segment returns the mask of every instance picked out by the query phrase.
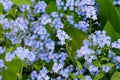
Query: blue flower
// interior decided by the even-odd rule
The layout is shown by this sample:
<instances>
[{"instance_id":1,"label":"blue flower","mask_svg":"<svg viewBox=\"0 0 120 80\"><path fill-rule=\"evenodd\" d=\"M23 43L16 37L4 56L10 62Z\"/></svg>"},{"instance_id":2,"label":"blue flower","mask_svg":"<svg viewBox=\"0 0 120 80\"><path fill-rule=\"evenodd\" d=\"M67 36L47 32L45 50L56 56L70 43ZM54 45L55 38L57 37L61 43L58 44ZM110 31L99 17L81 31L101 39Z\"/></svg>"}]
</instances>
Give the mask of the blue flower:
<instances>
[{"instance_id":1,"label":"blue flower","mask_svg":"<svg viewBox=\"0 0 120 80\"><path fill-rule=\"evenodd\" d=\"M89 24L85 21L80 21L76 24L74 24L75 27L85 32L87 32L89 27Z\"/></svg>"},{"instance_id":2,"label":"blue flower","mask_svg":"<svg viewBox=\"0 0 120 80\"><path fill-rule=\"evenodd\" d=\"M56 35L60 41L60 44L63 45L65 44L65 40L72 40L68 34L65 34L67 33L61 30L58 30L57 33L57 35Z\"/></svg>"},{"instance_id":3,"label":"blue flower","mask_svg":"<svg viewBox=\"0 0 120 80\"><path fill-rule=\"evenodd\" d=\"M24 12L26 10L30 11L30 5L19 5L19 8L21 12Z\"/></svg>"},{"instance_id":4,"label":"blue flower","mask_svg":"<svg viewBox=\"0 0 120 80\"><path fill-rule=\"evenodd\" d=\"M111 40L112 39L108 36L106 36L106 32L104 31L96 31L94 35L93 33L90 37L89 35L89 39L92 38L92 41L94 46L98 45L99 47L103 48L105 45L110 46Z\"/></svg>"},{"instance_id":5,"label":"blue flower","mask_svg":"<svg viewBox=\"0 0 120 80\"><path fill-rule=\"evenodd\" d=\"M52 69L54 73L58 73L58 70L59 72L62 68L63 70L64 64L65 63L59 63L55 62L52 68Z\"/></svg>"},{"instance_id":6,"label":"blue flower","mask_svg":"<svg viewBox=\"0 0 120 80\"><path fill-rule=\"evenodd\" d=\"M0 74L0 80L2 80L2 76Z\"/></svg>"},{"instance_id":7,"label":"blue flower","mask_svg":"<svg viewBox=\"0 0 120 80\"><path fill-rule=\"evenodd\" d=\"M47 25L45 24L51 23L51 19L49 15L45 14L44 14L40 17L42 18L39 18L40 21L42 25Z\"/></svg>"},{"instance_id":8,"label":"blue flower","mask_svg":"<svg viewBox=\"0 0 120 80\"><path fill-rule=\"evenodd\" d=\"M49 80L51 78L47 75L48 71L46 67L43 67L39 72L38 74L36 71L33 71L31 74L31 79L33 80L37 79L38 80Z\"/></svg>"},{"instance_id":9,"label":"blue flower","mask_svg":"<svg viewBox=\"0 0 120 80\"><path fill-rule=\"evenodd\" d=\"M6 61L11 62L12 60L15 56L15 54L13 53L7 53L5 57L5 59Z\"/></svg>"},{"instance_id":10,"label":"blue flower","mask_svg":"<svg viewBox=\"0 0 120 80\"><path fill-rule=\"evenodd\" d=\"M38 14L39 13L44 13L47 6L47 4L43 1L37 1L39 2L35 4L34 7L34 12Z\"/></svg>"},{"instance_id":11,"label":"blue flower","mask_svg":"<svg viewBox=\"0 0 120 80\"><path fill-rule=\"evenodd\" d=\"M112 61L118 63L120 63L120 56L114 56Z\"/></svg>"},{"instance_id":12,"label":"blue flower","mask_svg":"<svg viewBox=\"0 0 120 80\"><path fill-rule=\"evenodd\" d=\"M0 69L4 67L5 67L4 62L1 58L0 60Z\"/></svg>"},{"instance_id":13,"label":"blue flower","mask_svg":"<svg viewBox=\"0 0 120 80\"><path fill-rule=\"evenodd\" d=\"M110 72L108 71L112 68L109 66L102 65L102 69L105 73Z\"/></svg>"},{"instance_id":14,"label":"blue flower","mask_svg":"<svg viewBox=\"0 0 120 80\"><path fill-rule=\"evenodd\" d=\"M93 0L76 0L75 3L75 8L76 6L75 10L79 16L80 15L81 15L87 18L92 18L94 20L98 19L97 18L97 10L95 6L95 1Z\"/></svg>"},{"instance_id":15,"label":"blue flower","mask_svg":"<svg viewBox=\"0 0 120 80\"><path fill-rule=\"evenodd\" d=\"M113 4L116 5L120 5L120 1L118 0L113 0Z\"/></svg>"},{"instance_id":16,"label":"blue flower","mask_svg":"<svg viewBox=\"0 0 120 80\"><path fill-rule=\"evenodd\" d=\"M2 24L2 28L5 30L7 30L12 27L11 22L10 23L6 17L5 19L5 15L0 15L0 24Z\"/></svg>"},{"instance_id":17,"label":"blue flower","mask_svg":"<svg viewBox=\"0 0 120 80\"><path fill-rule=\"evenodd\" d=\"M5 46L4 49L1 45L0 47L0 54L3 54L6 50Z\"/></svg>"},{"instance_id":18,"label":"blue flower","mask_svg":"<svg viewBox=\"0 0 120 80\"><path fill-rule=\"evenodd\" d=\"M90 72L93 76L95 73L99 73L99 70L97 66L91 65L90 65L88 69L89 69Z\"/></svg>"},{"instance_id":19,"label":"blue flower","mask_svg":"<svg viewBox=\"0 0 120 80\"><path fill-rule=\"evenodd\" d=\"M52 22L51 27L53 27L57 30L58 30L64 27L64 24L62 23L60 18L55 18Z\"/></svg>"},{"instance_id":20,"label":"blue flower","mask_svg":"<svg viewBox=\"0 0 120 80\"><path fill-rule=\"evenodd\" d=\"M68 15L67 18L68 22L73 25L74 24L74 20L72 15Z\"/></svg>"},{"instance_id":21,"label":"blue flower","mask_svg":"<svg viewBox=\"0 0 120 80\"><path fill-rule=\"evenodd\" d=\"M9 0L0 0L0 3L3 5L4 11L7 11L11 9L13 5L13 3Z\"/></svg>"},{"instance_id":22,"label":"blue flower","mask_svg":"<svg viewBox=\"0 0 120 80\"><path fill-rule=\"evenodd\" d=\"M37 71L32 71L31 75L31 79L34 80L36 79L37 75Z\"/></svg>"},{"instance_id":23,"label":"blue flower","mask_svg":"<svg viewBox=\"0 0 120 80\"><path fill-rule=\"evenodd\" d=\"M24 31L25 33L28 28L28 20L27 20L22 17L18 17L13 23L15 27L13 28L18 27L18 29Z\"/></svg>"},{"instance_id":24,"label":"blue flower","mask_svg":"<svg viewBox=\"0 0 120 80\"><path fill-rule=\"evenodd\" d=\"M57 8L59 10L64 6L64 2L61 0L56 0Z\"/></svg>"},{"instance_id":25,"label":"blue flower","mask_svg":"<svg viewBox=\"0 0 120 80\"><path fill-rule=\"evenodd\" d=\"M86 75L85 78L85 80L92 80L91 76Z\"/></svg>"},{"instance_id":26,"label":"blue flower","mask_svg":"<svg viewBox=\"0 0 120 80\"><path fill-rule=\"evenodd\" d=\"M34 62L36 59L36 57L34 53L29 50L24 48L20 46L14 51L13 50L13 54L15 54L19 59L20 57L20 59L25 61L26 59L30 61L30 62ZM12 56L11 55L11 57L12 57ZM8 58L9 58L9 57L8 56Z\"/></svg>"},{"instance_id":27,"label":"blue flower","mask_svg":"<svg viewBox=\"0 0 120 80\"><path fill-rule=\"evenodd\" d=\"M120 39L118 39L118 40L112 43L112 48L115 48L120 49Z\"/></svg>"},{"instance_id":28,"label":"blue flower","mask_svg":"<svg viewBox=\"0 0 120 80\"><path fill-rule=\"evenodd\" d=\"M115 56L116 53L111 50L109 50L108 53L108 57L111 58L114 56Z\"/></svg>"},{"instance_id":29,"label":"blue flower","mask_svg":"<svg viewBox=\"0 0 120 80\"><path fill-rule=\"evenodd\" d=\"M51 15L53 18L58 18L59 16L60 15L56 12L52 12Z\"/></svg>"},{"instance_id":30,"label":"blue flower","mask_svg":"<svg viewBox=\"0 0 120 80\"><path fill-rule=\"evenodd\" d=\"M74 9L74 0L67 0L65 6L64 5L64 10L68 10L66 9L69 8L69 10L73 11Z\"/></svg>"},{"instance_id":31,"label":"blue flower","mask_svg":"<svg viewBox=\"0 0 120 80\"><path fill-rule=\"evenodd\" d=\"M71 64L69 67L68 65L65 69L61 69L60 72L61 75L66 78L69 78L69 73L73 71L73 66Z\"/></svg>"},{"instance_id":32,"label":"blue flower","mask_svg":"<svg viewBox=\"0 0 120 80\"><path fill-rule=\"evenodd\" d=\"M85 46L83 46L75 52L78 54L76 55L79 59L80 58L84 56L89 56L89 55L94 53L94 51ZM87 60L87 59L86 58L86 60Z\"/></svg>"}]
</instances>

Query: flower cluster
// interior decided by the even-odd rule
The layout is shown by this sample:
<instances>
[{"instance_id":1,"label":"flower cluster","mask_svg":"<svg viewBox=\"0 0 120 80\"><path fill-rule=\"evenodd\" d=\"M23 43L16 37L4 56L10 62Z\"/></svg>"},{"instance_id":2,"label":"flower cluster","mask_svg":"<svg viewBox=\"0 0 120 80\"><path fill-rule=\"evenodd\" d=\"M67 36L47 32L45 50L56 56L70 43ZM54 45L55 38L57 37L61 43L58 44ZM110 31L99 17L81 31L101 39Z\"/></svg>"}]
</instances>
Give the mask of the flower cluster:
<instances>
[{"instance_id":1,"label":"flower cluster","mask_svg":"<svg viewBox=\"0 0 120 80\"><path fill-rule=\"evenodd\" d=\"M34 7L34 12L37 13L44 13L45 11L45 9L47 5L44 1L37 1L39 2L35 4Z\"/></svg>"},{"instance_id":2,"label":"flower cluster","mask_svg":"<svg viewBox=\"0 0 120 80\"><path fill-rule=\"evenodd\" d=\"M98 12L96 2L93 0L66 0L66 2L65 2L61 0L57 0L56 3L57 3L57 7L58 9L62 9L62 7L65 11L68 10L73 11L79 16L77 17L82 16L83 18L83 20L81 21L77 21L77 23L75 23L74 18L74 16L72 15L67 15L66 17L69 23L75 27L85 32L88 32L89 28L89 21L87 20L91 19L95 21L96 19L97 21L97 10Z\"/></svg>"},{"instance_id":3,"label":"flower cluster","mask_svg":"<svg viewBox=\"0 0 120 80\"><path fill-rule=\"evenodd\" d=\"M120 49L120 39L117 39L119 40L112 43L112 47L115 48Z\"/></svg>"},{"instance_id":4,"label":"flower cluster","mask_svg":"<svg viewBox=\"0 0 120 80\"><path fill-rule=\"evenodd\" d=\"M20 48L19 46L16 50L11 53L6 54L6 61L12 61L12 59L16 56L22 60L25 60L26 59L32 62L36 61L35 60L35 54L30 51L27 49L25 49L20 46Z\"/></svg>"},{"instance_id":5,"label":"flower cluster","mask_svg":"<svg viewBox=\"0 0 120 80\"><path fill-rule=\"evenodd\" d=\"M3 34L7 37L5 38L11 39L9 40L13 43L11 44L16 44L21 43L22 39L25 38L26 34L25 33L27 32L28 26L28 20L24 19L23 17L19 17L15 20L9 20L6 18L4 17L6 16L0 16L0 20L1 20L0 24L2 24L2 27L5 31L6 29L6 32ZM9 29L11 31L8 32Z\"/></svg>"},{"instance_id":6,"label":"flower cluster","mask_svg":"<svg viewBox=\"0 0 120 80\"><path fill-rule=\"evenodd\" d=\"M4 11L8 11L8 10L12 9L13 3L9 0L0 0L0 2L3 6L4 7Z\"/></svg>"},{"instance_id":7,"label":"flower cluster","mask_svg":"<svg viewBox=\"0 0 120 80\"><path fill-rule=\"evenodd\" d=\"M57 35L56 35L59 39L60 40L60 44L62 45L66 44L65 43L66 38L68 40L73 40L66 34L67 33L61 30L58 30L57 33Z\"/></svg>"},{"instance_id":8,"label":"flower cluster","mask_svg":"<svg viewBox=\"0 0 120 80\"><path fill-rule=\"evenodd\" d=\"M62 6L64 9L65 10L71 10L71 11L75 10L75 12L79 15L85 16L87 18L92 18L94 20L98 19L97 18L97 13L96 15L97 10L95 6L96 5L94 0L66 0L65 4L64 1L60 0L57 0L56 2L59 10L60 9L61 9Z\"/></svg>"},{"instance_id":9,"label":"flower cluster","mask_svg":"<svg viewBox=\"0 0 120 80\"><path fill-rule=\"evenodd\" d=\"M31 80L35 80L35 79L39 80L46 79L44 80L49 80L50 79L48 75L47 76L48 70L47 71L46 67L43 67L39 72L38 74L36 71L33 71L31 74Z\"/></svg>"},{"instance_id":10,"label":"flower cluster","mask_svg":"<svg viewBox=\"0 0 120 80\"><path fill-rule=\"evenodd\" d=\"M119 40L115 42L111 42L111 40L109 36L106 36L106 32L104 31L97 31L93 34L89 35L88 39L85 39L83 43L83 46L75 52L78 54L76 55L75 59L84 58L85 62L84 60L84 64L83 67L81 71L85 70L83 71L85 72L80 73L84 75L84 73L88 70L91 76L93 76L94 74L94 76L99 74L99 73L103 71L103 72L107 73L115 67L116 69L120 69L119 63L120 57L113 49L114 48L119 49L119 46L116 45L119 45Z\"/></svg>"},{"instance_id":11,"label":"flower cluster","mask_svg":"<svg viewBox=\"0 0 120 80\"><path fill-rule=\"evenodd\" d=\"M113 3L115 5L120 5L120 0L114 0Z\"/></svg>"},{"instance_id":12,"label":"flower cluster","mask_svg":"<svg viewBox=\"0 0 120 80\"><path fill-rule=\"evenodd\" d=\"M17 73L17 78L21 78L18 80L22 80L22 78L25 78L27 80L69 80L67 79L74 80L80 80L78 79L85 80L91 80L96 76L101 73L101 72L106 74L112 70L113 69L117 70L120 69L120 57L118 53L120 48L120 39L117 41L112 42L110 37L106 35L106 31L91 31L93 27L94 24L98 23L98 16L97 18L98 10L98 6L95 0L53 0L53 2L48 0L25 0L28 1L28 4L24 4L24 0L19 4L15 2L17 1L11 0L0 0L0 8L4 7L3 8L3 9L4 10L0 9L0 13L3 12L0 16L0 80L4 79L5 76L2 73L3 70L6 69L5 71L9 70L11 67L7 69L6 65L11 66L8 64L14 64L14 60L21 60L22 65L19 67L23 69L16 73L12 72L16 75ZM76 35L79 31L84 34L89 35L88 38L83 41L83 45L80 47L79 41L81 41L82 40L77 40L77 36L79 37L79 35ZM73 29L72 28L76 30L75 34L69 29ZM118 5L120 1L116 2L114 1L114 5ZM26 78L25 72L27 72L28 73ZM19 70L18 68L15 70ZM75 47L72 46L75 45ZM54 5L52 4L55 3ZM77 48L79 47L80 49ZM28 71L26 70L29 69Z\"/></svg>"},{"instance_id":13,"label":"flower cluster","mask_svg":"<svg viewBox=\"0 0 120 80\"><path fill-rule=\"evenodd\" d=\"M3 68L6 69L7 67L5 65L3 60L1 58L0 61L0 71L1 73ZM0 73L0 80L2 80L2 77Z\"/></svg>"}]
</instances>

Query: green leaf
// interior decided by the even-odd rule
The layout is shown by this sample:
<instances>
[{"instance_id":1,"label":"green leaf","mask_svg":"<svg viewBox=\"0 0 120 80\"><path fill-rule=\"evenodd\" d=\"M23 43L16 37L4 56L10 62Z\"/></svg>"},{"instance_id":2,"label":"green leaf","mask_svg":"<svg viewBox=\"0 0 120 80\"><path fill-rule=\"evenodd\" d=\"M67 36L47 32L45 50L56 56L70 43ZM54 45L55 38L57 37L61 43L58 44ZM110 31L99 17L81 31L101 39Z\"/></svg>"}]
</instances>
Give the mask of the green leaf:
<instances>
[{"instance_id":1,"label":"green leaf","mask_svg":"<svg viewBox=\"0 0 120 80\"><path fill-rule=\"evenodd\" d=\"M77 77L72 73L68 73L71 78L74 79Z\"/></svg>"},{"instance_id":2,"label":"green leaf","mask_svg":"<svg viewBox=\"0 0 120 80\"><path fill-rule=\"evenodd\" d=\"M49 73L52 69L53 64L54 66L54 62L51 62L46 64L48 71Z\"/></svg>"},{"instance_id":3,"label":"green leaf","mask_svg":"<svg viewBox=\"0 0 120 80\"><path fill-rule=\"evenodd\" d=\"M104 72L100 72L100 74L99 74L96 76L95 76L93 80L99 80L104 77L105 73Z\"/></svg>"},{"instance_id":4,"label":"green leaf","mask_svg":"<svg viewBox=\"0 0 120 80\"><path fill-rule=\"evenodd\" d=\"M0 40L1 42L4 38L4 31L1 24L0 25Z\"/></svg>"},{"instance_id":5,"label":"green leaf","mask_svg":"<svg viewBox=\"0 0 120 80\"><path fill-rule=\"evenodd\" d=\"M7 67L7 69L4 69L1 74L2 74L3 78L3 80L17 80L17 75L19 72L22 66L22 63L20 59L15 59L10 62L5 62L5 64Z\"/></svg>"},{"instance_id":6,"label":"green leaf","mask_svg":"<svg viewBox=\"0 0 120 80\"><path fill-rule=\"evenodd\" d=\"M38 72L45 64L45 62L44 62L40 60L39 60L37 61L33 64L33 66Z\"/></svg>"},{"instance_id":7,"label":"green leaf","mask_svg":"<svg viewBox=\"0 0 120 80\"><path fill-rule=\"evenodd\" d=\"M101 61L108 61L111 60L107 57L103 57L102 56Z\"/></svg>"},{"instance_id":8,"label":"green leaf","mask_svg":"<svg viewBox=\"0 0 120 80\"><path fill-rule=\"evenodd\" d=\"M109 21L108 20L104 28L104 30L105 30L107 35L111 37L111 41L115 41L119 39L120 38L120 34L115 31L113 27Z\"/></svg>"},{"instance_id":9,"label":"green leaf","mask_svg":"<svg viewBox=\"0 0 120 80\"><path fill-rule=\"evenodd\" d=\"M31 5L29 0L12 0L10 1L17 5Z\"/></svg>"},{"instance_id":10,"label":"green leaf","mask_svg":"<svg viewBox=\"0 0 120 80\"><path fill-rule=\"evenodd\" d=\"M26 73L23 75L22 76L22 80L28 80L26 79L30 78L30 74Z\"/></svg>"},{"instance_id":11,"label":"green leaf","mask_svg":"<svg viewBox=\"0 0 120 80\"><path fill-rule=\"evenodd\" d=\"M93 61L93 65L100 67L101 67L100 61Z\"/></svg>"},{"instance_id":12,"label":"green leaf","mask_svg":"<svg viewBox=\"0 0 120 80\"><path fill-rule=\"evenodd\" d=\"M16 5L12 7L12 9L7 12L7 14L13 16L11 17L16 18L17 10L17 6Z\"/></svg>"},{"instance_id":13,"label":"green leaf","mask_svg":"<svg viewBox=\"0 0 120 80\"><path fill-rule=\"evenodd\" d=\"M24 14L24 18L26 19L28 14L28 11L26 9L23 14Z\"/></svg>"},{"instance_id":14,"label":"green leaf","mask_svg":"<svg viewBox=\"0 0 120 80\"><path fill-rule=\"evenodd\" d=\"M21 79L22 78L22 74L18 73L17 72L17 76Z\"/></svg>"},{"instance_id":15,"label":"green leaf","mask_svg":"<svg viewBox=\"0 0 120 80\"><path fill-rule=\"evenodd\" d=\"M112 67L116 66L112 63L108 63L104 65L111 67Z\"/></svg>"},{"instance_id":16,"label":"green leaf","mask_svg":"<svg viewBox=\"0 0 120 80\"><path fill-rule=\"evenodd\" d=\"M56 2L56 0L43 0L46 2L44 3L50 4L52 2Z\"/></svg>"},{"instance_id":17,"label":"green leaf","mask_svg":"<svg viewBox=\"0 0 120 80\"><path fill-rule=\"evenodd\" d=\"M49 14L57 10L56 1L51 1L53 2L50 2L46 9L46 13L50 13Z\"/></svg>"},{"instance_id":18,"label":"green leaf","mask_svg":"<svg viewBox=\"0 0 120 80\"><path fill-rule=\"evenodd\" d=\"M16 45L8 47L7 46L6 53L8 53L14 51L16 48L20 46L20 44L16 44Z\"/></svg>"},{"instance_id":19,"label":"green leaf","mask_svg":"<svg viewBox=\"0 0 120 80\"><path fill-rule=\"evenodd\" d=\"M0 16L3 12L3 7L1 3L0 4Z\"/></svg>"},{"instance_id":20,"label":"green leaf","mask_svg":"<svg viewBox=\"0 0 120 80\"><path fill-rule=\"evenodd\" d=\"M73 27L67 27L69 28L65 28L66 33L72 38L72 40L67 42L66 43L66 48L69 54L70 55L72 56L70 57L74 57L77 49L78 49L82 46L83 40L87 38L88 36L88 35L80 30L77 29Z\"/></svg>"},{"instance_id":21,"label":"green leaf","mask_svg":"<svg viewBox=\"0 0 120 80\"><path fill-rule=\"evenodd\" d=\"M51 27L51 26L47 24L45 27L47 31L50 35L50 38L55 41L57 40L56 36L55 29Z\"/></svg>"},{"instance_id":22,"label":"green leaf","mask_svg":"<svg viewBox=\"0 0 120 80\"><path fill-rule=\"evenodd\" d=\"M78 74L78 78L84 80L85 80L83 75L82 74Z\"/></svg>"},{"instance_id":23,"label":"green leaf","mask_svg":"<svg viewBox=\"0 0 120 80\"><path fill-rule=\"evenodd\" d=\"M113 27L116 32L120 33L120 16L118 10L115 8L110 0L95 0L99 3L100 9L100 15L106 18L103 19L107 18L109 20Z\"/></svg>"},{"instance_id":24,"label":"green leaf","mask_svg":"<svg viewBox=\"0 0 120 80\"><path fill-rule=\"evenodd\" d=\"M111 80L120 80L120 72L116 71L116 73L115 71L111 78Z\"/></svg>"},{"instance_id":25,"label":"green leaf","mask_svg":"<svg viewBox=\"0 0 120 80\"><path fill-rule=\"evenodd\" d=\"M120 13L120 6L115 6L119 13Z\"/></svg>"},{"instance_id":26,"label":"green leaf","mask_svg":"<svg viewBox=\"0 0 120 80\"><path fill-rule=\"evenodd\" d=\"M82 69L82 64L78 61L76 60L77 65L79 69Z\"/></svg>"}]
</instances>

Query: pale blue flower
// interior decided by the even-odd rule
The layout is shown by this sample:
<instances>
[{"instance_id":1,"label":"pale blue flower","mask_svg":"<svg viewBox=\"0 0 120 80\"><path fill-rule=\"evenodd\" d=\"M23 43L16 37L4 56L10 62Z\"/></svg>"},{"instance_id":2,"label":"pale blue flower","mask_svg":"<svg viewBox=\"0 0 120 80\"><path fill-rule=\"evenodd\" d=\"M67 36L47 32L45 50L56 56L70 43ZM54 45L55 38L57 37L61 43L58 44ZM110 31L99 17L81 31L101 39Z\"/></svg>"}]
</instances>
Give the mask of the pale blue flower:
<instances>
[{"instance_id":1,"label":"pale blue flower","mask_svg":"<svg viewBox=\"0 0 120 80\"><path fill-rule=\"evenodd\" d=\"M58 18L59 16L60 15L56 12L52 12L51 15L53 18Z\"/></svg>"},{"instance_id":2,"label":"pale blue flower","mask_svg":"<svg viewBox=\"0 0 120 80\"><path fill-rule=\"evenodd\" d=\"M14 23L13 21L14 26L17 27L19 28L17 29L24 31L25 33L28 28L28 20L27 20L22 17L18 17L15 21Z\"/></svg>"},{"instance_id":3,"label":"pale blue flower","mask_svg":"<svg viewBox=\"0 0 120 80\"><path fill-rule=\"evenodd\" d=\"M90 73L93 75L95 73L99 73L99 70L97 66L91 65L90 65L88 69L89 69Z\"/></svg>"},{"instance_id":4,"label":"pale blue flower","mask_svg":"<svg viewBox=\"0 0 120 80\"><path fill-rule=\"evenodd\" d=\"M34 5L34 9L35 13L38 13L36 14L40 13L44 13L47 6L47 4L43 1L37 1L39 2Z\"/></svg>"},{"instance_id":5,"label":"pale blue flower","mask_svg":"<svg viewBox=\"0 0 120 80\"><path fill-rule=\"evenodd\" d=\"M0 74L0 80L2 80L2 76Z\"/></svg>"},{"instance_id":6,"label":"pale blue flower","mask_svg":"<svg viewBox=\"0 0 120 80\"><path fill-rule=\"evenodd\" d=\"M5 60L9 62L11 62L15 56L15 54L13 53L7 53L5 57Z\"/></svg>"},{"instance_id":7,"label":"pale blue flower","mask_svg":"<svg viewBox=\"0 0 120 80\"><path fill-rule=\"evenodd\" d=\"M82 56L87 56L94 53L94 51L85 46L82 47L76 51L77 55L75 55L79 58L84 57Z\"/></svg>"},{"instance_id":8,"label":"pale blue flower","mask_svg":"<svg viewBox=\"0 0 120 80\"><path fill-rule=\"evenodd\" d=\"M32 71L31 75L31 79L34 80L36 79L37 75L37 71Z\"/></svg>"},{"instance_id":9,"label":"pale blue flower","mask_svg":"<svg viewBox=\"0 0 120 80\"><path fill-rule=\"evenodd\" d=\"M24 12L25 10L30 11L30 5L19 5L19 8L21 12Z\"/></svg>"},{"instance_id":10,"label":"pale blue flower","mask_svg":"<svg viewBox=\"0 0 120 80\"><path fill-rule=\"evenodd\" d=\"M112 61L118 63L120 63L120 56L114 56Z\"/></svg>"},{"instance_id":11,"label":"pale blue flower","mask_svg":"<svg viewBox=\"0 0 120 80\"><path fill-rule=\"evenodd\" d=\"M0 69L4 67L5 67L4 62L1 58L0 60Z\"/></svg>"},{"instance_id":12,"label":"pale blue flower","mask_svg":"<svg viewBox=\"0 0 120 80\"><path fill-rule=\"evenodd\" d=\"M64 27L64 24L62 23L60 18L55 18L52 22L51 26L55 28L56 30L60 29Z\"/></svg>"},{"instance_id":13,"label":"pale blue flower","mask_svg":"<svg viewBox=\"0 0 120 80\"><path fill-rule=\"evenodd\" d=\"M3 5L4 11L7 11L11 9L13 5L13 3L9 0L0 0L0 3Z\"/></svg>"},{"instance_id":14,"label":"pale blue flower","mask_svg":"<svg viewBox=\"0 0 120 80\"><path fill-rule=\"evenodd\" d=\"M115 48L116 48L120 49L120 39L118 39L118 40L112 43L112 47Z\"/></svg>"},{"instance_id":15,"label":"pale blue flower","mask_svg":"<svg viewBox=\"0 0 120 80\"><path fill-rule=\"evenodd\" d=\"M0 47L0 54L3 54L6 50L6 48L1 46Z\"/></svg>"},{"instance_id":16,"label":"pale blue flower","mask_svg":"<svg viewBox=\"0 0 120 80\"><path fill-rule=\"evenodd\" d=\"M74 23L74 17L72 15L68 15L67 18L68 22L73 25Z\"/></svg>"},{"instance_id":17,"label":"pale blue flower","mask_svg":"<svg viewBox=\"0 0 120 80\"><path fill-rule=\"evenodd\" d=\"M75 11L76 11L78 15L81 15L87 18L92 18L94 20L98 19L97 18L97 10L95 6L95 1L93 0L76 0L75 3L75 7L76 7Z\"/></svg>"},{"instance_id":18,"label":"pale blue flower","mask_svg":"<svg viewBox=\"0 0 120 80\"><path fill-rule=\"evenodd\" d=\"M102 48L102 47L106 46L104 45L110 46L111 40L112 39L108 36L106 36L106 32L104 31L96 31L95 34L93 34L91 35L93 44L95 47L97 45ZM90 40L90 35L89 38Z\"/></svg>"},{"instance_id":19,"label":"pale blue flower","mask_svg":"<svg viewBox=\"0 0 120 80\"><path fill-rule=\"evenodd\" d=\"M120 5L120 0L113 0L113 4L116 5Z\"/></svg>"},{"instance_id":20,"label":"pale blue flower","mask_svg":"<svg viewBox=\"0 0 120 80\"><path fill-rule=\"evenodd\" d=\"M72 11L74 10L74 0L66 0L65 7L64 5L64 10L67 10L68 9Z\"/></svg>"},{"instance_id":21,"label":"pale blue flower","mask_svg":"<svg viewBox=\"0 0 120 80\"><path fill-rule=\"evenodd\" d=\"M91 76L86 75L85 78L85 80L92 80Z\"/></svg>"},{"instance_id":22,"label":"pale blue flower","mask_svg":"<svg viewBox=\"0 0 120 80\"><path fill-rule=\"evenodd\" d=\"M43 14L40 19L39 19L42 25L47 25L45 24L51 23L51 19L49 15L45 14Z\"/></svg>"},{"instance_id":23,"label":"pale blue flower","mask_svg":"<svg viewBox=\"0 0 120 80\"><path fill-rule=\"evenodd\" d=\"M76 24L74 24L75 27L85 32L87 32L89 27L89 24L85 21L80 21Z\"/></svg>"},{"instance_id":24,"label":"pale blue flower","mask_svg":"<svg viewBox=\"0 0 120 80\"><path fill-rule=\"evenodd\" d=\"M63 70L64 64L65 63L59 63L55 62L52 68L52 69L54 73L58 73L58 70L59 72L62 68Z\"/></svg>"},{"instance_id":25,"label":"pale blue flower","mask_svg":"<svg viewBox=\"0 0 120 80\"><path fill-rule=\"evenodd\" d=\"M57 8L59 10L64 6L64 2L61 0L56 0Z\"/></svg>"},{"instance_id":26,"label":"pale blue flower","mask_svg":"<svg viewBox=\"0 0 120 80\"><path fill-rule=\"evenodd\" d=\"M68 34L65 34L67 33L61 30L58 30L57 33L57 35L56 35L60 41L60 44L63 45L65 44L65 40L72 40Z\"/></svg>"},{"instance_id":27,"label":"pale blue flower","mask_svg":"<svg viewBox=\"0 0 120 80\"><path fill-rule=\"evenodd\" d=\"M111 67L109 66L102 65L102 70L106 73L110 71Z\"/></svg>"},{"instance_id":28,"label":"pale blue flower","mask_svg":"<svg viewBox=\"0 0 120 80\"><path fill-rule=\"evenodd\" d=\"M114 51L110 50L108 52L108 57L111 58L114 56L115 56L116 53Z\"/></svg>"}]
</instances>

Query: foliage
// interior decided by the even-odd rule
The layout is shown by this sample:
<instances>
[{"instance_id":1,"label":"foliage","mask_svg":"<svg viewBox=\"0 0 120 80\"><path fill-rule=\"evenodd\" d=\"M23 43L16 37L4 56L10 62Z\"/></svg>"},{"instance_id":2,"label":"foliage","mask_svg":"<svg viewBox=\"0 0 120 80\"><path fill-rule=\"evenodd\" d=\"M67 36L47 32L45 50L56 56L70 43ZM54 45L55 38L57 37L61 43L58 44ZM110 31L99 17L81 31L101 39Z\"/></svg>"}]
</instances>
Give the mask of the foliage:
<instances>
[{"instance_id":1,"label":"foliage","mask_svg":"<svg viewBox=\"0 0 120 80\"><path fill-rule=\"evenodd\" d=\"M0 0L0 80L58 80L69 80L67 79L74 80L118 80L120 75L119 69L120 69L120 38L120 2L116 0Z\"/></svg>"}]
</instances>

